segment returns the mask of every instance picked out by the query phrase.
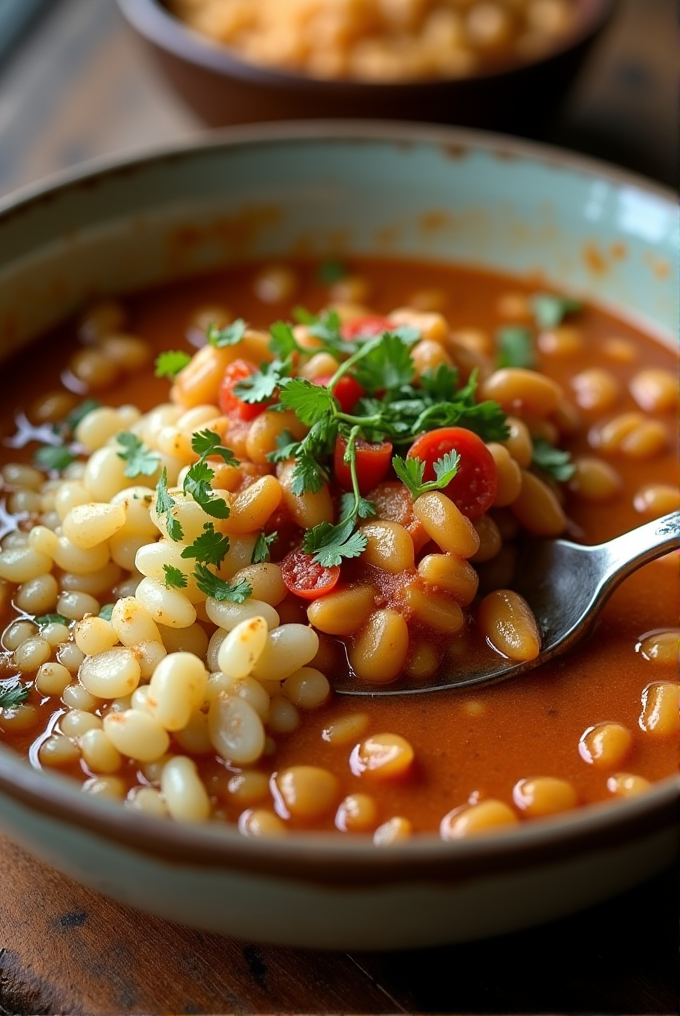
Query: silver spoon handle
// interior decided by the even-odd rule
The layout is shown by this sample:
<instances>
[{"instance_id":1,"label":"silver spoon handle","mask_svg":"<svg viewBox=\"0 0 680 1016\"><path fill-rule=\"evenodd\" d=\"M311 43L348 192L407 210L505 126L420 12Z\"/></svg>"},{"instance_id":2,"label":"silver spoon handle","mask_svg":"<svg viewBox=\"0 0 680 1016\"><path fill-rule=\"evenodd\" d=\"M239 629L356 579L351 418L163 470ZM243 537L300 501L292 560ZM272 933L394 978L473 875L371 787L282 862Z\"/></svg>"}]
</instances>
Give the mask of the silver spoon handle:
<instances>
[{"instance_id":1,"label":"silver spoon handle","mask_svg":"<svg viewBox=\"0 0 680 1016\"><path fill-rule=\"evenodd\" d=\"M639 567L656 559L664 554L680 547L680 511L675 511L649 522L596 548L606 557L609 580L620 581Z\"/></svg>"}]
</instances>

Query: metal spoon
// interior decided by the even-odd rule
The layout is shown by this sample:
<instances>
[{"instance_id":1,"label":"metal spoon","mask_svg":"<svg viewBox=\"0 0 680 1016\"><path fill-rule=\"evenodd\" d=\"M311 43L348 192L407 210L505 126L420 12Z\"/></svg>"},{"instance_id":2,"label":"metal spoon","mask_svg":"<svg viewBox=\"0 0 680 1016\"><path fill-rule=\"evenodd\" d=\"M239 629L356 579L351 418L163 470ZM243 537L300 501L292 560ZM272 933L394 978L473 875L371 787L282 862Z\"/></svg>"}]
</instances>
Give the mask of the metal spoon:
<instances>
[{"instance_id":1,"label":"metal spoon","mask_svg":"<svg viewBox=\"0 0 680 1016\"><path fill-rule=\"evenodd\" d=\"M670 551L680 548L680 511L675 511L603 544L585 547L562 539L544 539L528 540L519 553L512 587L525 598L534 612L542 637L541 651L536 659L518 663L498 654L495 659L487 654L479 657L465 656L462 666L446 665L429 681L400 678L388 685L372 685L351 675L345 676L332 686L341 694L365 696L403 695L464 688L503 680L523 673L572 648L590 632L605 602L617 586L635 570Z\"/></svg>"}]
</instances>

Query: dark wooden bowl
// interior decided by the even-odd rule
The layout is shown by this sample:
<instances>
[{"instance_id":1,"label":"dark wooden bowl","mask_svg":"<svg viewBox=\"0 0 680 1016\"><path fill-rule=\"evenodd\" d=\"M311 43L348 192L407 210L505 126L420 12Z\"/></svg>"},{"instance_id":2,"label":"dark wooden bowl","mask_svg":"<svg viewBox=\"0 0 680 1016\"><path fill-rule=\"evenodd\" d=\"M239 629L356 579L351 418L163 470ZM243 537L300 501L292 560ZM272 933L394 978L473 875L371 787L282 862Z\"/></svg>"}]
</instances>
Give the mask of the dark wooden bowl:
<instances>
[{"instance_id":1,"label":"dark wooden bowl","mask_svg":"<svg viewBox=\"0 0 680 1016\"><path fill-rule=\"evenodd\" d=\"M146 44L171 86L208 126L288 119L365 118L409 120L460 125L540 137L556 113L591 46L610 20L617 0L578 0L579 16L576 29L560 48L552 51L543 59L493 73L468 78L382 84L314 79L248 63L235 58L228 48L196 33L170 14L161 0L117 0L122 13Z\"/></svg>"}]
</instances>

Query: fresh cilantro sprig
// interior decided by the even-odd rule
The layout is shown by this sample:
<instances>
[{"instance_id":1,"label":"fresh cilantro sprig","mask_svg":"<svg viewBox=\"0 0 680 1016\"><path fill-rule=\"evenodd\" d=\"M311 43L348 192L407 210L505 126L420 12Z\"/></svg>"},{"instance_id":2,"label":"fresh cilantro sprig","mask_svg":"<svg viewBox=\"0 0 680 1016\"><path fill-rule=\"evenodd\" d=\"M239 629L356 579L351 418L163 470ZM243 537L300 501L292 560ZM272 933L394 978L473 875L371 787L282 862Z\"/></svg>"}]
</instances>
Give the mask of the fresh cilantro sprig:
<instances>
[{"instance_id":1,"label":"fresh cilantro sprig","mask_svg":"<svg viewBox=\"0 0 680 1016\"><path fill-rule=\"evenodd\" d=\"M169 350L159 354L155 361L155 376L160 378L167 377L174 381L178 374L187 366L192 357L187 352L179 350Z\"/></svg>"},{"instance_id":2,"label":"fresh cilantro sprig","mask_svg":"<svg viewBox=\"0 0 680 1016\"><path fill-rule=\"evenodd\" d=\"M165 517L165 522L167 533L170 539L176 542L180 542L184 535L183 528L179 520L174 516L173 511L177 503L176 499L169 493L167 468L164 467L156 486L156 511L159 517Z\"/></svg>"},{"instance_id":3,"label":"fresh cilantro sprig","mask_svg":"<svg viewBox=\"0 0 680 1016\"><path fill-rule=\"evenodd\" d=\"M206 335L207 342L211 345L217 348L224 348L230 346L237 345L243 338L247 329L247 324L243 319L238 318L223 328L218 328L213 324L209 324Z\"/></svg>"},{"instance_id":4,"label":"fresh cilantro sprig","mask_svg":"<svg viewBox=\"0 0 680 1016\"><path fill-rule=\"evenodd\" d=\"M258 536L252 552L251 559L251 564L265 563L270 560L270 546L275 542L278 537L278 532L275 531L270 534L264 534L262 531Z\"/></svg>"},{"instance_id":5,"label":"fresh cilantro sprig","mask_svg":"<svg viewBox=\"0 0 680 1016\"><path fill-rule=\"evenodd\" d=\"M63 615L58 613L50 613L44 615L36 616L34 620L35 624L40 628L48 626L52 624L58 624L66 626L70 625L70 620Z\"/></svg>"},{"instance_id":6,"label":"fresh cilantro sprig","mask_svg":"<svg viewBox=\"0 0 680 1016\"><path fill-rule=\"evenodd\" d=\"M455 450L451 450L433 464L435 479L428 481L424 481L425 462L417 457L407 458L406 459L396 456L392 460L393 467L398 477L409 490L414 500L422 494L426 492L445 489L457 473L460 462L460 456Z\"/></svg>"},{"instance_id":7,"label":"fresh cilantro sprig","mask_svg":"<svg viewBox=\"0 0 680 1016\"><path fill-rule=\"evenodd\" d=\"M124 450L117 452L118 457L127 463L123 472L126 477L134 478L140 475L152 475L157 471L160 460L160 456L145 445L138 436L130 432L122 432L116 437L116 441Z\"/></svg>"},{"instance_id":8,"label":"fresh cilantro sprig","mask_svg":"<svg viewBox=\"0 0 680 1016\"><path fill-rule=\"evenodd\" d=\"M229 538L215 531L213 522L208 522L203 525L204 532L197 537L192 544L186 547L181 553L181 557L185 559L193 558L201 563L219 566L227 554L230 546Z\"/></svg>"},{"instance_id":9,"label":"fresh cilantro sprig","mask_svg":"<svg viewBox=\"0 0 680 1016\"><path fill-rule=\"evenodd\" d=\"M195 566L193 574L199 589L207 596L221 602L227 601L239 604L244 602L252 593L252 588L245 580L232 584L211 572L205 564L200 563Z\"/></svg>"},{"instance_id":10,"label":"fresh cilantro sprig","mask_svg":"<svg viewBox=\"0 0 680 1016\"><path fill-rule=\"evenodd\" d=\"M13 677L7 680L0 681L0 709L11 709L20 705L25 702L29 695L29 687L20 681L18 677Z\"/></svg>"},{"instance_id":11,"label":"fresh cilantro sprig","mask_svg":"<svg viewBox=\"0 0 680 1016\"><path fill-rule=\"evenodd\" d=\"M521 326L507 326L498 330L496 337L496 345L497 351L496 364L497 368L513 367L531 369L536 367L536 360L532 335L529 329Z\"/></svg>"},{"instance_id":12,"label":"fresh cilantro sprig","mask_svg":"<svg viewBox=\"0 0 680 1016\"><path fill-rule=\"evenodd\" d=\"M580 301L573 298L544 292L539 292L532 295L530 299L530 304L536 325L541 329L549 329L559 326L567 315L580 311L583 305Z\"/></svg>"},{"instance_id":13,"label":"fresh cilantro sprig","mask_svg":"<svg viewBox=\"0 0 680 1016\"><path fill-rule=\"evenodd\" d=\"M556 448L543 438L532 438L533 450L532 465L547 476L559 482L566 482L574 475L575 468L568 451Z\"/></svg>"},{"instance_id":14,"label":"fresh cilantro sprig","mask_svg":"<svg viewBox=\"0 0 680 1016\"><path fill-rule=\"evenodd\" d=\"M76 461L77 455L68 445L61 444L59 445L44 445L37 449L34 455L34 461L37 466L47 471L53 471L62 472L71 464Z\"/></svg>"},{"instance_id":15,"label":"fresh cilantro sprig","mask_svg":"<svg viewBox=\"0 0 680 1016\"><path fill-rule=\"evenodd\" d=\"M225 519L229 517L230 511L229 506L225 500L215 495L211 486L211 482L215 475L214 471L202 457L198 462L192 465L185 476L183 487L185 493L198 503L207 514L218 519Z\"/></svg>"},{"instance_id":16,"label":"fresh cilantro sprig","mask_svg":"<svg viewBox=\"0 0 680 1016\"><path fill-rule=\"evenodd\" d=\"M203 459L213 456L217 456L221 458L225 464L229 465L238 466L239 462L236 458L232 449L221 444L221 438L216 432L206 429L207 430L195 432L192 436L192 450Z\"/></svg>"},{"instance_id":17,"label":"fresh cilantro sprig","mask_svg":"<svg viewBox=\"0 0 680 1016\"><path fill-rule=\"evenodd\" d=\"M239 381L234 388L234 394L244 402L251 404L259 404L270 400L284 380L289 378L292 370L292 360L290 356L283 360L277 359L262 364L259 371Z\"/></svg>"},{"instance_id":18,"label":"fresh cilantro sprig","mask_svg":"<svg viewBox=\"0 0 680 1016\"><path fill-rule=\"evenodd\" d=\"M165 584L167 588L183 589L187 587L188 581L187 577L178 567L167 564L163 564L163 569L165 576Z\"/></svg>"}]
</instances>

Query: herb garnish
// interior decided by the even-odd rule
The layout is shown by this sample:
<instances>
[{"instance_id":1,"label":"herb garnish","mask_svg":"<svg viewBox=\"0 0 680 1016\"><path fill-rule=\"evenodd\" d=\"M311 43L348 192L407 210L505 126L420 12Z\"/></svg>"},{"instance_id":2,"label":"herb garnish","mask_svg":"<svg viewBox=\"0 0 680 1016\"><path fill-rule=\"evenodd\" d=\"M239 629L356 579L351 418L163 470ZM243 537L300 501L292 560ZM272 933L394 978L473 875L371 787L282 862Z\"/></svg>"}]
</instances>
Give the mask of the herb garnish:
<instances>
[{"instance_id":1,"label":"herb garnish","mask_svg":"<svg viewBox=\"0 0 680 1016\"><path fill-rule=\"evenodd\" d=\"M496 337L497 354L496 363L498 368L510 367L532 369L536 366L532 335L528 329L520 326L507 326L498 330Z\"/></svg>"},{"instance_id":2,"label":"herb garnish","mask_svg":"<svg viewBox=\"0 0 680 1016\"><path fill-rule=\"evenodd\" d=\"M36 450L34 457L35 464L48 471L56 471L61 472L64 470L76 460L76 454L65 444L58 445L44 445Z\"/></svg>"},{"instance_id":3,"label":"herb garnish","mask_svg":"<svg viewBox=\"0 0 680 1016\"><path fill-rule=\"evenodd\" d=\"M229 551L229 538L216 532L212 521L203 525L204 532L195 539L193 543L185 548L181 553L181 557L185 559L193 558L202 563L218 566Z\"/></svg>"},{"instance_id":4,"label":"herb garnish","mask_svg":"<svg viewBox=\"0 0 680 1016\"><path fill-rule=\"evenodd\" d=\"M13 677L7 680L0 681L0 709L12 709L26 701L29 695L29 687L21 682L18 677Z\"/></svg>"},{"instance_id":5,"label":"herb garnish","mask_svg":"<svg viewBox=\"0 0 680 1016\"><path fill-rule=\"evenodd\" d=\"M541 329L550 329L558 326L568 314L579 312L582 308L582 303L575 299L554 294L539 292L531 296L530 303L536 324Z\"/></svg>"},{"instance_id":6,"label":"herb garnish","mask_svg":"<svg viewBox=\"0 0 680 1016\"><path fill-rule=\"evenodd\" d=\"M214 324L209 325L206 335L209 344L218 348L222 348L238 344L244 336L247 328L246 322L242 319L238 318L223 328L217 328Z\"/></svg>"},{"instance_id":7,"label":"herb garnish","mask_svg":"<svg viewBox=\"0 0 680 1016\"><path fill-rule=\"evenodd\" d=\"M191 355L184 351L178 350L171 350L160 353L155 361L155 377L167 377L174 381L178 374L187 366L191 359Z\"/></svg>"},{"instance_id":8,"label":"herb garnish","mask_svg":"<svg viewBox=\"0 0 680 1016\"><path fill-rule=\"evenodd\" d=\"M275 542L278 536L276 531L266 536L262 531L258 536L252 552L251 559L251 564L265 563L270 560L270 545Z\"/></svg>"},{"instance_id":9,"label":"herb garnish","mask_svg":"<svg viewBox=\"0 0 680 1016\"><path fill-rule=\"evenodd\" d=\"M460 461L460 456L455 450L451 450L433 464L436 479L428 481L423 480L426 463L421 459L414 457L405 459L395 456L392 461L393 466L398 477L408 488L414 500L422 494L430 491L443 490L453 479L457 473Z\"/></svg>"},{"instance_id":10,"label":"herb garnish","mask_svg":"<svg viewBox=\"0 0 680 1016\"><path fill-rule=\"evenodd\" d=\"M182 589L187 587L187 576L178 568L168 564L163 564L163 570L165 574L165 584L167 588L173 588Z\"/></svg>"},{"instance_id":11,"label":"herb garnish","mask_svg":"<svg viewBox=\"0 0 680 1016\"><path fill-rule=\"evenodd\" d=\"M58 613L50 613L44 615L36 616L34 619L34 623L40 628L42 628L52 624L58 624L66 626L70 625L70 620L64 616Z\"/></svg>"},{"instance_id":12,"label":"herb garnish","mask_svg":"<svg viewBox=\"0 0 680 1016\"><path fill-rule=\"evenodd\" d=\"M220 602L227 601L237 603L243 603L252 593L252 587L245 581L232 584L211 572L206 565L200 563L195 566L193 574L199 589L207 595Z\"/></svg>"},{"instance_id":13,"label":"herb garnish","mask_svg":"<svg viewBox=\"0 0 680 1016\"><path fill-rule=\"evenodd\" d=\"M124 473L125 477L134 478L140 475L151 475L156 472L160 461L160 456L145 445L137 435L126 431L117 435L116 441L124 450L117 452L118 457L126 462Z\"/></svg>"},{"instance_id":14,"label":"herb garnish","mask_svg":"<svg viewBox=\"0 0 680 1016\"><path fill-rule=\"evenodd\" d=\"M559 482L567 481L573 476L575 469L568 451L556 448L543 438L532 438L533 450L532 465L551 478Z\"/></svg>"}]
</instances>

